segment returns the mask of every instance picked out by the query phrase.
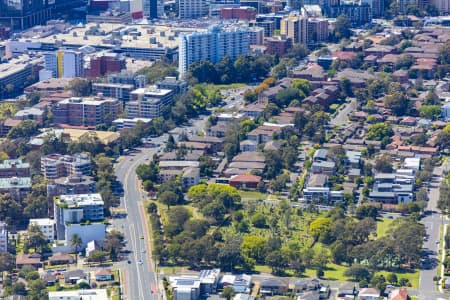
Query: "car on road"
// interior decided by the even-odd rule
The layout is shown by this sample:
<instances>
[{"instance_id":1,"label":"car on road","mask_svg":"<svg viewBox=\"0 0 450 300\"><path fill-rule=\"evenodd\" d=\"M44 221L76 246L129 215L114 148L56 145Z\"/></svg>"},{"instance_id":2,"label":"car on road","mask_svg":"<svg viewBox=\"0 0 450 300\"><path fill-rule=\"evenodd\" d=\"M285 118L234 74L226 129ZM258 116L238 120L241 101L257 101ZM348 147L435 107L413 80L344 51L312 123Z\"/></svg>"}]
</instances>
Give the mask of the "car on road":
<instances>
[{"instance_id":1,"label":"car on road","mask_svg":"<svg viewBox=\"0 0 450 300\"><path fill-rule=\"evenodd\" d=\"M139 260L138 263L140 265L144 264L143 263L142 260Z\"/></svg>"},{"instance_id":2,"label":"car on road","mask_svg":"<svg viewBox=\"0 0 450 300\"><path fill-rule=\"evenodd\" d=\"M127 263L130 264L131 264L131 260L128 260Z\"/></svg>"},{"instance_id":3,"label":"car on road","mask_svg":"<svg viewBox=\"0 0 450 300\"><path fill-rule=\"evenodd\" d=\"M140 236L139 239L143 240L144 238L144 236Z\"/></svg>"},{"instance_id":4,"label":"car on road","mask_svg":"<svg viewBox=\"0 0 450 300\"><path fill-rule=\"evenodd\" d=\"M435 240L437 241L434 243L439 244L439 240Z\"/></svg>"}]
</instances>

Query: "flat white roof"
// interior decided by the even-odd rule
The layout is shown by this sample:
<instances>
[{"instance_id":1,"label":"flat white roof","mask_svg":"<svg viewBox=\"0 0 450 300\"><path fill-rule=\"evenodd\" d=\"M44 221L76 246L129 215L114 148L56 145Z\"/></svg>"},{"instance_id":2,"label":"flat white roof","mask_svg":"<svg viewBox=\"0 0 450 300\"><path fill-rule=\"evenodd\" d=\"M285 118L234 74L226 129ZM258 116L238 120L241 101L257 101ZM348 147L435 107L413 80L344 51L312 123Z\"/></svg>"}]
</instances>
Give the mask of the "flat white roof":
<instances>
[{"instance_id":1,"label":"flat white roof","mask_svg":"<svg viewBox=\"0 0 450 300\"><path fill-rule=\"evenodd\" d=\"M88 290L83 290L61 291L50 291L49 294L49 300L53 300L66 299L69 297L78 297L75 299L86 300L108 300L107 291L106 289L90 289Z\"/></svg>"},{"instance_id":2,"label":"flat white roof","mask_svg":"<svg viewBox=\"0 0 450 300\"><path fill-rule=\"evenodd\" d=\"M63 203L67 204L69 208L86 206L93 205L104 205L104 201L103 201L101 196L98 192L93 194L87 194L65 195L61 195L59 199L58 198L58 203Z\"/></svg>"},{"instance_id":3,"label":"flat white roof","mask_svg":"<svg viewBox=\"0 0 450 300\"><path fill-rule=\"evenodd\" d=\"M30 219L30 224L31 224L39 226L50 226L54 224L54 220L53 220L49 218L39 218L35 219Z\"/></svg>"}]
</instances>

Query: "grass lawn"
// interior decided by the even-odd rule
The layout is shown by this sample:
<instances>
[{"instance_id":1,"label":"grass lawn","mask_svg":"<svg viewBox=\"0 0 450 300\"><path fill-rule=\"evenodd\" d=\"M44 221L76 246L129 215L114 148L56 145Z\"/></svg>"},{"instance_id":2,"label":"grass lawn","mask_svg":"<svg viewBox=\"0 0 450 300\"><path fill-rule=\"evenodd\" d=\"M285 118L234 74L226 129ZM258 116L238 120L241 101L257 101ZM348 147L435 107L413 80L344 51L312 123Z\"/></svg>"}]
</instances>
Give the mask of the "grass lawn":
<instances>
[{"instance_id":1,"label":"grass lawn","mask_svg":"<svg viewBox=\"0 0 450 300\"><path fill-rule=\"evenodd\" d=\"M164 275L179 274L185 273L189 272L189 271L188 267L178 266L163 266L165 267L160 266L157 268L161 271L163 271Z\"/></svg>"},{"instance_id":2,"label":"grass lawn","mask_svg":"<svg viewBox=\"0 0 450 300\"><path fill-rule=\"evenodd\" d=\"M265 265L256 265L254 269L256 271L260 273L271 273L271 271L272 271L270 267Z\"/></svg>"},{"instance_id":3,"label":"grass lawn","mask_svg":"<svg viewBox=\"0 0 450 300\"><path fill-rule=\"evenodd\" d=\"M386 236L388 230L390 226L393 221L393 219L386 218L382 218L377 220L377 237L380 238Z\"/></svg>"},{"instance_id":4,"label":"grass lawn","mask_svg":"<svg viewBox=\"0 0 450 300\"><path fill-rule=\"evenodd\" d=\"M323 279L331 281L337 281L348 280L348 279L344 274L346 268L347 267L330 263L329 263L324 271L324 274ZM311 277L317 277L316 270L317 269L307 269L304 273L306 276Z\"/></svg>"},{"instance_id":5,"label":"grass lawn","mask_svg":"<svg viewBox=\"0 0 450 300\"><path fill-rule=\"evenodd\" d=\"M410 272L402 271L392 272L394 273L398 276L397 277L399 281L401 278L407 278L411 284L412 286L412 288L418 288L419 284L419 279L420 271L418 270L413 271L415 272ZM391 272L385 271L381 271L376 273L378 275L382 275L386 278L389 273L393 273Z\"/></svg>"},{"instance_id":6,"label":"grass lawn","mask_svg":"<svg viewBox=\"0 0 450 300\"><path fill-rule=\"evenodd\" d=\"M245 191L239 190L238 192L242 199L247 200L264 200L267 198L267 194L262 193L255 191Z\"/></svg>"}]
</instances>

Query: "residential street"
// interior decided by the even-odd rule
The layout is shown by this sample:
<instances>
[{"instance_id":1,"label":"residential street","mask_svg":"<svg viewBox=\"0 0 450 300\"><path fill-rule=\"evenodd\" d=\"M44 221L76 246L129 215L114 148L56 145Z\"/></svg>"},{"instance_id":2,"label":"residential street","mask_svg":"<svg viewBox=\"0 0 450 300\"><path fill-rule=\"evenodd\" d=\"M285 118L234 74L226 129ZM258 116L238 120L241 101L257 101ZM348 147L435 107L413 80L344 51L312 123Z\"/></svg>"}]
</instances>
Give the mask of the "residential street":
<instances>
[{"instance_id":1,"label":"residential street","mask_svg":"<svg viewBox=\"0 0 450 300\"><path fill-rule=\"evenodd\" d=\"M439 196L439 182L432 182L429 193L429 201L426 210L432 212L425 217L422 221L426 229L427 238L424 243L424 250L429 254L423 263L420 275L418 295L419 299L428 300L433 300L439 298L448 298L448 295L438 292L436 284L432 279L437 275L438 267L438 255L440 244L438 244L439 240L440 227L443 223L442 215L437 208L437 203ZM440 178L442 177L443 171L443 167L439 167L435 169L434 174ZM443 222L448 224L448 221Z\"/></svg>"},{"instance_id":2,"label":"residential street","mask_svg":"<svg viewBox=\"0 0 450 300\"><path fill-rule=\"evenodd\" d=\"M336 117L331 120L330 119L330 124L335 126L339 126L344 124L346 121L349 115L356 107L356 98L351 98L351 101L348 103L344 104L344 106L336 115Z\"/></svg>"}]
</instances>

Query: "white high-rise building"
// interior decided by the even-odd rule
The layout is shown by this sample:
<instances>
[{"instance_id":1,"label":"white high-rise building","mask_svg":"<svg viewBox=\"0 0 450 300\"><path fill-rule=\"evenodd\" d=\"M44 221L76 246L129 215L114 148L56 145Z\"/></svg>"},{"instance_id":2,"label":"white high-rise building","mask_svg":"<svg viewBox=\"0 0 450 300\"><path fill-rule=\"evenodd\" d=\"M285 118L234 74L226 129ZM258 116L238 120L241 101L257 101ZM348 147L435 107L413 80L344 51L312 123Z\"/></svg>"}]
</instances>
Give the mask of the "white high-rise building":
<instances>
[{"instance_id":1,"label":"white high-rise building","mask_svg":"<svg viewBox=\"0 0 450 300\"><path fill-rule=\"evenodd\" d=\"M199 18L207 15L208 11L208 4L207 0L178 0L178 4L179 16L181 18L185 18L189 19L194 18Z\"/></svg>"},{"instance_id":2,"label":"white high-rise building","mask_svg":"<svg viewBox=\"0 0 450 300\"><path fill-rule=\"evenodd\" d=\"M83 74L83 53L78 51L70 50L58 50L58 51L46 53L44 55L44 69L52 72L52 76L56 78L66 78L81 77Z\"/></svg>"},{"instance_id":3,"label":"white high-rise building","mask_svg":"<svg viewBox=\"0 0 450 300\"><path fill-rule=\"evenodd\" d=\"M7 252L8 244L8 235L7 224L4 222L0 222L0 253Z\"/></svg>"},{"instance_id":4,"label":"white high-rise building","mask_svg":"<svg viewBox=\"0 0 450 300\"><path fill-rule=\"evenodd\" d=\"M249 48L249 36L250 34L248 29L237 27L223 29L218 26L213 26L207 32L199 33L198 32L180 36L179 43L179 70L180 74L185 73L191 63L203 60L208 60L214 63L219 62L223 57L228 56L233 60L237 58L240 55L247 55Z\"/></svg>"}]
</instances>

